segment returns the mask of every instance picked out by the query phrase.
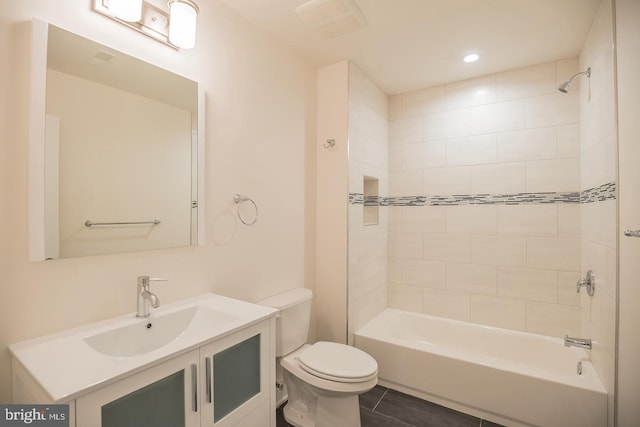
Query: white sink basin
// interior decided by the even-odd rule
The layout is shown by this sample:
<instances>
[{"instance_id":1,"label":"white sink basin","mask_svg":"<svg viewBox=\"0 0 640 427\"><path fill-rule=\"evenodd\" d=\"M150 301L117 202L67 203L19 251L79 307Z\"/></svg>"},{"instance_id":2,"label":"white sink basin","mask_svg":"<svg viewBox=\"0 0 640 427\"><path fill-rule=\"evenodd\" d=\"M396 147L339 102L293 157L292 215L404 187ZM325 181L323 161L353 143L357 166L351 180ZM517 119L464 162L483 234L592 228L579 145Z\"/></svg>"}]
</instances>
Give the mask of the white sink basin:
<instances>
[{"instance_id":1,"label":"white sink basin","mask_svg":"<svg viewBox=\"0 0 640 427\"><path fill-rule=\"evenodd\" d=\"M275 309L213 294L208 294L161 306L152 312L150 317L142 319L135 317L135 312L57 333L13 344L9 348L17 368L24 370L38 383L50 402L67 402L134 373L162 360L167 360L177 354L193 350L253 324L275 316Z\"/></svg>"},{"instance_id":2,"label":"white sink basin","mask_svg":"<svg viewBox=\"0 0 640 427\"><path fill-rule=\"evenodd\" d=\"M231 314L213 311L200 306L194 306L179 311L158 316L151 316L147 318L137 319L135 323L83 338L85 342L95 350L107 356L128 357L140 355L160 348L176 339L189 327L196 328L224 324L237 318Z\"/></svg>"}]
</instances>

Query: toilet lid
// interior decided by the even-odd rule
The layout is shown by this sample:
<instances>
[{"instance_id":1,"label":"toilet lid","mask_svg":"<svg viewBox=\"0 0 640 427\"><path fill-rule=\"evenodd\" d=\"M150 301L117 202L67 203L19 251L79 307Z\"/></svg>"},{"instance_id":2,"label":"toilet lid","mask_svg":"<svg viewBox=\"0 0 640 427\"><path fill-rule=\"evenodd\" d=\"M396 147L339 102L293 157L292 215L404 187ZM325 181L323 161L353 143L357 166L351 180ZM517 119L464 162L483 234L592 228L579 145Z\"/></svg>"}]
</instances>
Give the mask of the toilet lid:
<instances>
[{"instance_id":1,"label":"toilet lid","mask_svg":"<svg viewBox=\"0 0 640 427\"><path fill-rule=\"evenodd\" d=\"M377 375L377 362L368 354L356 348L342 344L329 342L319 342L304 350L298 357L299 365L306 371L316 376L327 379L343 382L359 382L369 380Z\"/></svg>"}]
</instances>

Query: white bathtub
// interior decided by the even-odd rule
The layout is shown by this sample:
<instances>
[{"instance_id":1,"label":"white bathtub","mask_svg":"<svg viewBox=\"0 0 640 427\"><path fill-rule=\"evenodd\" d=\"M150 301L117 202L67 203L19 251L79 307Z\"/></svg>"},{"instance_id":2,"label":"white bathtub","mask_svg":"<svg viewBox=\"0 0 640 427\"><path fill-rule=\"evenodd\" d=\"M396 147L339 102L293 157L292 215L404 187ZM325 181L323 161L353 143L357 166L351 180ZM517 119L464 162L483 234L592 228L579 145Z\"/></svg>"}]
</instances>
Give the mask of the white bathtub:
<instances>
[{"instance_id":1,"label":"white bathtub","mask_svg":"<svg viewBox=\"0 0 640 427\"><path fill-rule=\"evenodd\" d=\"M607 425L607 393L589 361L587 351L573 347L564 347L562 339L490 327L391 309L386 309L355 333L355 345L373 356L379 364L379 380L380 384L442 405L509 426L571 427L576 426L602 427ZM577 374L577 363L582 361L582 375Z\"/></svg>"}]
</instances>

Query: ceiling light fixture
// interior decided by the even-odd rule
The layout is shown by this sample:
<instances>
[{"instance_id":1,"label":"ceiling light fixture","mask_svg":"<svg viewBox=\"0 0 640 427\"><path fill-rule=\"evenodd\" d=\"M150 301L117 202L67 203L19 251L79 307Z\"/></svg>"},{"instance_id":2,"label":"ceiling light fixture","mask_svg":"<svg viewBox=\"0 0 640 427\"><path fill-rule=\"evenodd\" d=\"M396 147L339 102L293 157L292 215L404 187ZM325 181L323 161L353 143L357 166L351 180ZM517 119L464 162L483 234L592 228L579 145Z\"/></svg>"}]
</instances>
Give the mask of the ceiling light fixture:
<instances>
[{"instance_id":1,"label":"ceiling light fixture","mask_svg":"<svg viewBox=\"0 0 640 427\"><path fill-rule=\"evenodd\" d=\"M195 47L196 27L196 21L199 9L196 3L192 0L168 0L167 4L160 0L94 0L93 10L106 16L162 43L176 49L189 49Z\"/></svg>"},{"instance_id":2,"label":"ceiling light fixture","mask_svg":"<svg viewBox=\"0 0 640 427\"><path fill-rule=\"evenodd\" d=\"M480 57L478 54L474 53L470 54L466 54L468 55L464 56L463 60L465 63L469 63L476 62Z\"/></svg>"}]
</instances>

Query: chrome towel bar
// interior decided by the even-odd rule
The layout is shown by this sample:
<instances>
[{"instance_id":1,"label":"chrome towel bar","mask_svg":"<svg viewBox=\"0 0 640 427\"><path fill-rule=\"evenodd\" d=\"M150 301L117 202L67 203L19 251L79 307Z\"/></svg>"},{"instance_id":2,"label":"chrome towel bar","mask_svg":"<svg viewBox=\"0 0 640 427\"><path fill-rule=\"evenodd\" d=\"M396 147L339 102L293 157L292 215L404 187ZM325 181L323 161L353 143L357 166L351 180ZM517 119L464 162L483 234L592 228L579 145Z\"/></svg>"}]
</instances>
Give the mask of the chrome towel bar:
<instances>
[{"instance_id":1,"label":"chrome towel bar","mask_svg":"<svg viewBox=\"0 0 640 427\"><path fill-rule=\"evenodd\" d=\"M151 221L129 222L94 222L90 220L85 221L84 225L89 228L95 226L107 226L130 225L157 225L161 223L161 221L155 219Z\"/></svg>"},{"instance_id":2,"label":"chrome towel bar","mask_svg":"<svg viewBox=\"0 0 640 427\"><path fill-rule=\"evenodd\" d=\"M625 236L630 237L640 237L640 230L625 230L624 232Z\"/></svg>"}]
</instances>

